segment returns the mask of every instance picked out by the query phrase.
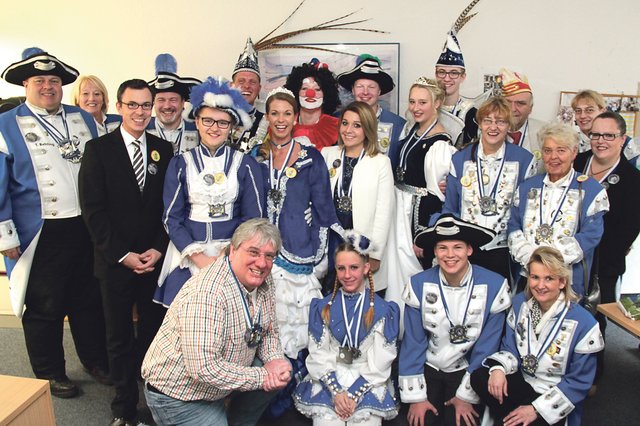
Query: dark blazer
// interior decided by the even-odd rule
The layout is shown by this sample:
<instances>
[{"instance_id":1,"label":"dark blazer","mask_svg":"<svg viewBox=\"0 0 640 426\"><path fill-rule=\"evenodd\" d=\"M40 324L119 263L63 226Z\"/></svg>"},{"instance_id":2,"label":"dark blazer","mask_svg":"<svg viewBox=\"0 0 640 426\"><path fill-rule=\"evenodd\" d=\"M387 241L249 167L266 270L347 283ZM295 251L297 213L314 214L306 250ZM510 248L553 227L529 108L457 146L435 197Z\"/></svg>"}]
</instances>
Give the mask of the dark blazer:
<instances>
[{"instance_id":1,"label":"dark blazer","mask_svg":"<svg viewBox=\"0 0 640 426\"><path fill-rule=\"evenodd\" d=\"M607 193L611 207L604 217L604 231L599 246L599 270L601 275L617 276L625 272L625 255L640 232L640 221L637 216L640 209L640 196L637 191L640 186L640 172L627 161L623 154L619 163L606 180L608 188ZM585 169L589 159L593 155L590 150L579 154L574 162L574 167L578 172L587 173Z\"/></svg>"},{"instance_id":2,"label":"dark blazer","mask_svg":"<svg viewBox=\"0 0 640 426\"><path fill-rule=\"evenodd\" d=\"M118 262L123 257L129 252L142 253L152 247L164 254L169 239L162 225L163 202L162 195L165 173L173 152L170 143L146 132L146 155L147 163L144 190L140 192L132 165L119 127L113 132L87 142L79 173L79 192L82 215L93 241L95 250L95 274L100 280L124 279L132 272ZM162 262L155 265L158 271Z\"/></svg>"}]
</instances>

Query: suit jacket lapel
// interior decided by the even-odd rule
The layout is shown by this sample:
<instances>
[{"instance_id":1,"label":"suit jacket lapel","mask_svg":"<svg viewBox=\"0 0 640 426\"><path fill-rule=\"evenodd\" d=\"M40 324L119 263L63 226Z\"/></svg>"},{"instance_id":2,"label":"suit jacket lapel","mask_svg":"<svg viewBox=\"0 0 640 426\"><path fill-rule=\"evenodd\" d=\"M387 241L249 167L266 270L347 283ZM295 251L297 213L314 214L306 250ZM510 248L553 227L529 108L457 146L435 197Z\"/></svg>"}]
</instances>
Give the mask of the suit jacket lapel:
<instances>
[{"instance_id":1,"label":"suit jacket lapel","mask_svg":"<svg viewBox=\"0 0 640 426\"><path fill-rule=\"evenodd\" d=\"M123 164L122 169L124 174L128 176L126 180L129 180L131 185L135 186L136 189L138 189L138 183L137 179L133 170L133 166L131 162L128 151L121 133L120 128L119 128L110 133L114 135L114 141L116 145L115 150L115 162L118 164ZM145 179L145 187L146 185L146 177Z\"/></svg>"}]
</instances>

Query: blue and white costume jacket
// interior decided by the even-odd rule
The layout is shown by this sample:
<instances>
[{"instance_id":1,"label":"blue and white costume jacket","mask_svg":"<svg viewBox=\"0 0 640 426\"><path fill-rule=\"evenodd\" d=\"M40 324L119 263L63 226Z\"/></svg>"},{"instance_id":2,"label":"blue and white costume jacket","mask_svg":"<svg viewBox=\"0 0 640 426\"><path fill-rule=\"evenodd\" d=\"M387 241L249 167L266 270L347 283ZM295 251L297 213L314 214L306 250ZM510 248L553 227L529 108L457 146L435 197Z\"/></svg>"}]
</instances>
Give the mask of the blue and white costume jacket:
<instances>
[{"instance_id":1,"label":"blue and white costume jacket","mask_svg":"<svg viewBox=\"0 0 640 426\"><path fill-rule=\"evenodd\" d=\"M122 117L117 114L103 114L103 118L102 123L96 121L97 132L99 136L102 136L113 131L119 127L122 121Z\"/></svg>"},{"instance_id":2,"label":"blue and white costume jacket","mask_svg":"<svg viewBox=\"0 0 640 426\"><path fill-rule=\"evenodd\" d=\"M378 147L379 151L389 156L395 156L397 164L397 156L399 155L398 142L400 141L402 131L406 123L406 120L400 116L379 106L377 112L378 126L377 130L378 140Z\"/></svg>"},{"instance_id":3,"label":"blue and white costume jacket","mask_svg":"<svg viewBox=\"0 0 640 426\"><path fill-rule=\"evenodd\" d=\"M484 153L481 142L467 145L463 150L453 154L442 213L450 213L466 221L491 229L496 233L496 237L482 249L486 250L507 247L507 237L506 230L514 195L519 185L527 178L535 174L535 160L532 154L523 148L509 143L504 143L500 149L493 155ZM496 215L482 215L480 204L481 190L480 185L483 185L482 192L485 196L491 196L496 202ZM482 174L488 177L488 181L484 185L477 166L478 158L482 169ZM434 215L431 220L432 224L438 218ZM495 194L491 193L495 186Z\"/></svg>"},{"instance_id":4,"label":"blue and white costume jacket","mask_svg":"<svg viewBox=\"0 0 640 426\"><path fill-rule=\"evenodd\" d=\"M199 145L199 135L196 127L195 122L182 119L182 123L177 129L171 130L165 129L160 121L156 117L152 117L148 125L146 130L150 133L158 137L171 142L174 151L174 155L179 155Z\"/></svg>"},{"instance_id":5,"label":"blue and white costume jacket","mask_svg":"<svg viewBox=\"0 0 640 426\"><path fill-rule=\"evenodd\" d=\"M210 256L218 256L222 248L227 245L236 228L246 220L264 215L263 208L265 199L262 172L257 162L252 158L227 146L220 147L213 156L203 144L170 160L166 175L163 193L164 207L163 223L171 241L164 261L159 283L159 287L153 299L168 306L184 283L198 268L189 260L189 256L196 253L204 253Z\"/></svg>"},{"instance_id":6,"label":"blue and white costume jacket","mask_svg":"<svg viewBox=\"0 0 640 426\"><path fill-rule=\"evenodd\" d=\"M604 348L604 342L597 323L593 316L579 305L571 303L556 336L546 349L541 347L558 321L566 304L563 293L542 318L531 337L528 328L528 319L533 299L525 300L525 293L520 293L513 299L513 307L508 314L506 332L500 347L500 351L488 357L484 364L488 366L498 362L507 374L523 374L524 378L540 396L532 402L536 410L548 424L554 424L566 417L568 426L580 426L583 403L594 380L596 367L596 353ZM520 371L522 358L529 353L529 338L531 338L531 351L535 352L544 349L538 360L537 370L534 376Z\"/></svg>"},{"instance_id":7,"label":"blue and white costume jacket","mask_svg":"<svg viewBox=\"0 0 640 426\"><path fill-rule=\"evenodd\" d=\"M562 253L565 263L573 267L572 289L580 296L585 295L585 287L588 283L594 251L599 243L603 233L603 216L609 209L609 203L606 191L595 179L579 174L572 169L566 176L552 183L546 175L538 175L526 180L521 184L515 197L507 229L509 250L514 260L524 268L534 250L539 246L544 245L554 247ZM542 238L539 229L548 224L554 230L548 238Z\"/></svg>"},{"instance_id":8,"label":"blue and white costume jacket","mask_svg":"<svg viewBox=\"0 0 640 426\"><path fill-rule=\"evenodd\" d=\"M346 338L346 325L343 312L342 289L339 289L330 308L330 321L328 325L323 321L322 310L329 303L331 296L320 299L315 299L311 302L309 324L309 355L306 360L308 374L298 386L294 394L294 401L299 411L309 417L331 419L337 419L333 398L338 392L347 392L356 402L357 406L349 421L363 421L374 415L388 420L398 414L398 405L391 377L391 366L397 355L397 341L399 330L399 307L393 302L387 302L374 294L374 319L370 328L366 328L364 317L369 309L369 289L364 290L364 306L356 345L361 354L350 364L339 362L339 350ZM353 316L360 293L344 293L345 306L349 322ZM351 325L351 336L355 339L358 320L357 314Z\"/></svg>"},{"instance_id":9,"label":"blue and white costume jacket","mask_svg":"<svg viewBox=\"0 0 640 426\"><path fill-rule=\"evenodd\" d=\"M457 397L470 403L479 403L479 397L471 387L470 374L482 365L484 359L495 352L499 346L507 310L511 304L508 284L504 277L476 265L469 265L468 272L461 282L468 284L457 287L447 285L438 265L412 277L410 286L406 287L403 296L405 304L404 319L405 330L399 357L399 386L402 401L408 403L420 402L428 399L428 390L424 375L424 365L427 364L433 368L447 373L467 369L456 393ZM449 331L452 324L467 326L467 340L461 343L451 343ZM441 295L445 295L451 321L449 321ZM469 298L468 292L472 281L474 287Z\"/></svg>"},{"instance_id":10,"label":"blue and white costume jacket","mask_svg":"<svg viewBox=\"0 0 640 426\"><path fill-rule=\"evenodd\" d=\"M13 309L18 318L22 316L24 300L31 264L44 219L78 217L81 213L78 197L77 178L85 142L98 136L95 121L90 114L74 106L63 105L57 114L42 118L49 124L49 119L62 129L65 120L70 141L61 147L39 122L30 107L26 103L0 115L0 250L5 250L19 246L22 253L17 261L5 258L5 264L10 280L10 296Z\"/></svg>"}]
</instances>

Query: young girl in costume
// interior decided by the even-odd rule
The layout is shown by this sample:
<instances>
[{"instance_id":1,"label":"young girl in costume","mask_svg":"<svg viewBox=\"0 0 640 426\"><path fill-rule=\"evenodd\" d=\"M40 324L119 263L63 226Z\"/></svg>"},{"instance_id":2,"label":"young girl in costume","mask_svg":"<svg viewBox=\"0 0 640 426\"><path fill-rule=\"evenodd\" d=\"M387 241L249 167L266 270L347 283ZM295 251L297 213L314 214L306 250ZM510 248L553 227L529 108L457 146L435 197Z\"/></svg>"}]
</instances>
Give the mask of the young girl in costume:
<instances>
[{"instance_id":1,"label":"young girl in costume","mask_svg":"<svg viewBox=\"0 0 640 426\"><path fill-rule=\"evenodd\" d=\"M342 425L346 424L379 425L383 420L395 417L399 411L391 378L391 365L397 354L396 340L399 332L399 307L393 302L386 302L374 293L374 285L369 262L370 240L351 231L346 235L346 241L338 247L335 257L336 279L332 294L322 299L314 299L310 307L309 330L309 355L306 361L308 374L298 386L294 394L294 400L299 411L313 419L315 425Z\"/></svg>"}]
</instances>

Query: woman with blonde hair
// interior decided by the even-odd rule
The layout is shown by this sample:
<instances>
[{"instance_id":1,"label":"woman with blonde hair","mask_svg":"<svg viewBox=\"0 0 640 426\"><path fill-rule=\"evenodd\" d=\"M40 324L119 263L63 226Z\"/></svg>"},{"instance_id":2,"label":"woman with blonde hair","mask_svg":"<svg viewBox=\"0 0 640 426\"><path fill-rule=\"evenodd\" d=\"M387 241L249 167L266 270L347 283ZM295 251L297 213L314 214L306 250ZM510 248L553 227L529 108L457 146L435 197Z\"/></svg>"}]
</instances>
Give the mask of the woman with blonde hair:
<instances>
[{"instance_id":1,"label":"woman with blonde hair","mask_svg":"<svg viewBox=\"0 0 640 426\"><path fill-rule=\"evenodd\" d=\"M483 367L471 374L472 387L488 407L493 417L508 426L521 425L580 425L584 401L594 378L597 352L603 349L604 343L595 318L577 303L579 298L571 288L572 270L565 263L563 253L551 247L539 247L532 254L527 264L528 278L525 290L514 298L500 350L484 360Z\"/></svg>"},{"instance_id":2,"label":"woman with blonde hair","mask_svg":"<svg viewBox=\"0 0 640 426\"><path fill-rule=\"evenodd\" d=\"M333 196L333 204L340 223L344 229L352 229L364 235L370 236L373 245L369 261L373 273L378 271L383 250L386 244L393 211L393 179L390 159L378 151L377 142L377 120L373 109L364 102L352 102L342 112L339 126L338 145L325 148L322 153L329 172ZM342 240L341 236L331 231L329 239L329 253L333 253ZM330 261L327 283L333 284L335 272ZM376 292L386 288L386 281L379 282L376 276Z\"/></svg>"},{"instance_id":3,"label":"woman with blonde hair","mask_svg":"<svg viewBox=\"0 0 640 426\"><path fill-rule=\"evenodd\" d=\"M295 390L294 399L298 410L314 420L314 425L379 425L383 419L391 419L398 414L398 404L394 397L394 388L391 378L391 365L397 355L396 342L399 330L399 308L394 302L386 302L375 294L369 255L372 242L356 232L348 231L346 241L339 246L335 254L336 278L332 293L322 299L313 299L310 310L309 327L310 338L309 353L306 362L308 374Z\"/></svg>"},{"instance_id":4,"label":"woman with blonde hair","mask_svg":"<svg viewBox=\"0 0 640 426\"><path fill-rule=\"evenodd\" d=\"M103 82L97 77L93 75L82 75L76 80L72 94L72 103L89 113L94 117L98 131L99 137L114 130L120 125L122 118L116 114L107 114L109 103L109 98L107 89Z\"/></svg>"}]
</instances>

